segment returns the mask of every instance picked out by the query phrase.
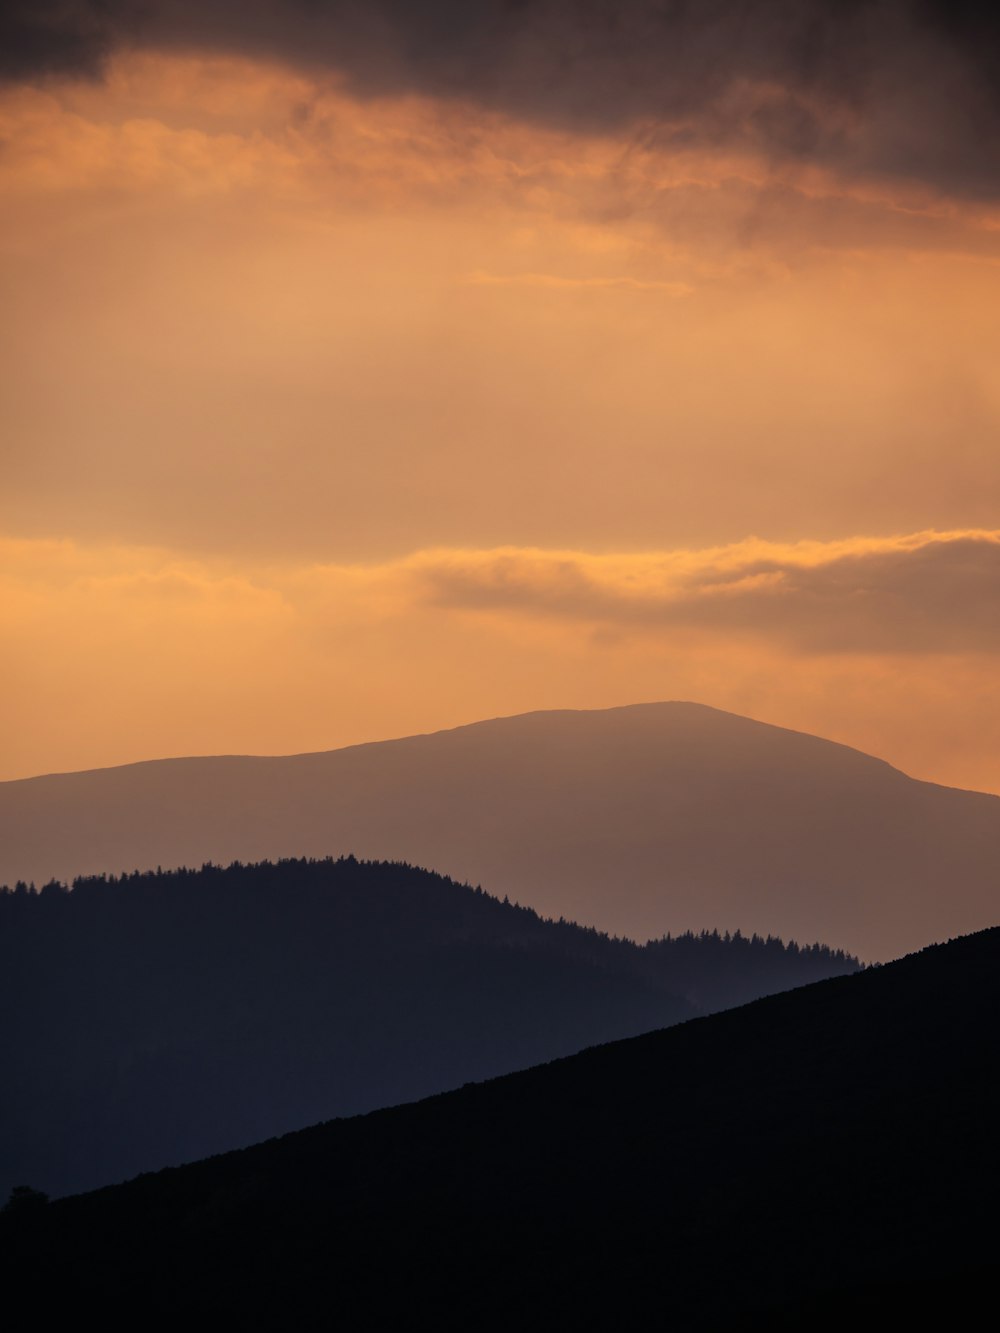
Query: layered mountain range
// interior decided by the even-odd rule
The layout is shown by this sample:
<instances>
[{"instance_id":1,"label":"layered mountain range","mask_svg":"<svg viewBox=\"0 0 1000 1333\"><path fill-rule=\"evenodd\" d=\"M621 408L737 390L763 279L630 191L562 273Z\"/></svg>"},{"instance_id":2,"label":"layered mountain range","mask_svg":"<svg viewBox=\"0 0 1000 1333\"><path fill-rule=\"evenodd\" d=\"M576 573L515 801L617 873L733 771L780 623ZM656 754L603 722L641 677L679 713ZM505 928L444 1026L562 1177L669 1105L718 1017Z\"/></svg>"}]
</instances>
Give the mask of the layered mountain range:
<instances>
[{"instance_id":1,"label":"layered mountain range","mask_svg":"<svg viewBox=\"0 0 1000 1333\"><path fill-rule=\"evenodd\" d=\"M546 921L530 910L410 866L348 860L291 862L77 880L74 888L0 894L0 1050L3 1054L4 1094L0 1102L0 1198L24 1179L52 1194L71 1192L244 1145L323 1120L404 1102L857 968L857 960L817 946L804 949L773 939L712 934L663 939L643 947L565 922Z\"/></svg>"},{"instance_id":2,"label":"layered mountain range","mask_svg":"<svg viewBox=\"0 0 1000 1333\"><path fill-rule=\"evenodd\" d=\"M538 712L397 740L287 757L219 757L164 760L0 784L0 881L68 879L78 875L283 857L354 855L423 865L530 905L546 915L567 917L639 940L715 927L827 943L878 961L994 922L1000 905L1000 798L914 780L884 762L842 745L691 703L659 703L596 711Z\"/></svg>"},{"instance_id":3,"label":"layered mountain range","mask_svg":"<svg viewBox=\"0 0 1000 1333\"><path fill-rule=\"evenodd\" d=\"M407 1106L323 1125L246 1150L50 1204L24 1191L0 1217L5 1304L130 1327L149 1318L206 1318L252 1327L400 1327L419 1317L436 1328L637 1327L655 1319L680 1330L875 1328L932 1321L943 1327L976 1327L995 1290L997 1120L1000 1115L1000 930L990 930L904 959Z\"/></svg>"}]
</instances>

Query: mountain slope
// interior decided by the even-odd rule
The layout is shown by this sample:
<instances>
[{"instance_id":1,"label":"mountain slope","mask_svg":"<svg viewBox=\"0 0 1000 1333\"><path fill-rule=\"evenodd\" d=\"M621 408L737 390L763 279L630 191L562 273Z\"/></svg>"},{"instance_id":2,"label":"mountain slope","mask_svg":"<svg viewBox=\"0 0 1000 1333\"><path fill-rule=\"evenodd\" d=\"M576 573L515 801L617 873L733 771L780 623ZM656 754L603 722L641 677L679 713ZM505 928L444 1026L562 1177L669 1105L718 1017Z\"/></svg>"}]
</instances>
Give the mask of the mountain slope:
<instances>
[{"instance_id":1,"label":"mountain slope","mask_svg":"<svg viewBox=\"0 0 1000 1333\"><path fill-rule=\"evenodd\" d=\"M56 1271L75 1312L142 1318L153 1291L159 1312L182 1316L202 1311L267 1327L338 1318L349 1327L400 1327L416 1310L435 1327L635 1326L652 1318L674 1329L896 1327L903 1316L938 1314L952 1327L973 1295L987 1294L995 1267L1000 1097L1000 930L990 930L854 976L825 982L409 1106L322 1126L244 1151L44 1207L9 1210L0 1246L10 1263L8 1302Z\"/></svg>"},{"instance_id":2,"label":"mountain slope","mask_svg":"<svg viewBox=\"0 0 1000 1333\"><path fill-rule=\"evenodd\" d=\"M543 921L534 913L412 867L351 861L322 863L299 861L77 883L72 893L0 894L0 1044L4 1090L0 1105L0 1197L25 1176L52 1194L88 1188L150 1169L229 1149L323 1119L397 1103L577 1051L593 1043L657 1028L705 1011L856 968L856 961L821 950L788 950L777 941L678 939L643 949L570 924Z\"/></svg>"},{"instance_id":3,"label":"mountain slope","mask_svg":"<svg viewBox=\"0 0 1000 1333\"><path fill-rule=\"evenodd\" d=\"M693 704L666 703L590 712L535 713L394 741L284 758L227 757L163 761L0 784L0 882L218 861L346 854L416 863L518 898L548 915L563 915L640 939L716 926L824 942L879 959L993 922L1000 897L1000 798L913 781L887 764L840 745Z\"/></svg>"}]
</instances>

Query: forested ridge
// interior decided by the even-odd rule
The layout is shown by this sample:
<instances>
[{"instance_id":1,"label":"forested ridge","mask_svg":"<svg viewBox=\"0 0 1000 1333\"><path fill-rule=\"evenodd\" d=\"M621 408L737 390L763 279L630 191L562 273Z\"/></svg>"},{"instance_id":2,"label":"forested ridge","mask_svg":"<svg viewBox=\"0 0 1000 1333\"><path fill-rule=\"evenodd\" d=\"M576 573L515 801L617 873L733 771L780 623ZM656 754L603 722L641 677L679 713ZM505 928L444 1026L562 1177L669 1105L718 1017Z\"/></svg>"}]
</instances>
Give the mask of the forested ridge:
<instances>
[{"instance_id":1,"label":"forested ridge","mask_svg":"<svg viewBox=\"0 0 1000 1333\"><path fill-rule=\"evenodd\" d=\"M995 1290L997 1121L1000 1116L1000 930L992 930L872 968L401 1107L328 1123L244 1150L53 1203L21 1194L0 1217L0 1254L8 1310L22 1301L55 1315L99 1315L104 1327L122 1327L146 1316L213 1317L244 1327L405 1326L415 1315L438 1328L640 1327L653 1320L677 1330L893 1328L930 1319L942 1327L974 1327Z\"/></svg>"},{"instance_id":2,"label":"forested ridge","mask_svg":"<svg viewBox=\"0 0 1000 1333\"><path fill-rule=\"evenodd\" d=\"M84 878L35 890L22 884L0 894L0 1024L9 1078L0 1113L0 1189L25 1181L51 1193L70 1192L246 1144L325 1119L391 1105L530 1065L858 967L857 961L837 951L715 932L669 938L642 946L564 921L546 921L534 911L413 866L345 857Z\"/></svg>"}]
</instances>

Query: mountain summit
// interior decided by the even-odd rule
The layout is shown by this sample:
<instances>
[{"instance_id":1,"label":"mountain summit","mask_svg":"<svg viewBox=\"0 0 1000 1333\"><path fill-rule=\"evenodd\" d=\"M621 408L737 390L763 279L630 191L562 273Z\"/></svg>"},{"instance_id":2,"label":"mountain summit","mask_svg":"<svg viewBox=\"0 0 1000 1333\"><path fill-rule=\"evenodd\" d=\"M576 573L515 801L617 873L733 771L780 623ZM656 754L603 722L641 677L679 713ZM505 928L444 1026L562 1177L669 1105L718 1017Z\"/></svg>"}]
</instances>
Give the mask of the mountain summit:
<instances>
[{"instance_id":1,"label":"mountain summit","mask_svg":"<svg viewBox=\"0 0 1000 1333\"><path fill-rule=\"evenodd\" d=\"M287 757L220 757L164 760L0 784L0 882L217 862L347 854L416 863L515 897L539 911L641 939L716 926L828 943L879 960L992 923L1000 900L1000 798L916 781L877 759L845 746L692 703L672 702L600 710L535 712L408 738Z\"/></svg>"}]
</instances>

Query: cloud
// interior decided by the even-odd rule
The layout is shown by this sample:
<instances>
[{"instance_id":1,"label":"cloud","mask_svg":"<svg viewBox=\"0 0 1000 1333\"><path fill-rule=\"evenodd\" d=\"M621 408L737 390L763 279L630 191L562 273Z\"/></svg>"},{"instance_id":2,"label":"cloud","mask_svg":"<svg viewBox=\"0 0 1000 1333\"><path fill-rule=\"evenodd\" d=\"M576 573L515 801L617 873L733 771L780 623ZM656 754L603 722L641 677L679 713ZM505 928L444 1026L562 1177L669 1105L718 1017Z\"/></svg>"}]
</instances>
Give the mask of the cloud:
<instances>
[{"instance_id":1,"label":"cloud","mask_svg":"<svg viewBox=\"0 0 1000 1333\"><path fill-rule=\"evenodd\" d=\"M81 616L132 617L139 602L154 616L227 616L246 626L256 621L275 630L322 631L324 626L372 625L428 613L528 619L557 625L572 621L605 630L676 632L771 641L779 650L813 654L951 654L1000 652L1000 531L971 530L781 544L754 539L715 548L611 554L509 547L491 550L429 549L384 562L285 564L259 568L195 561L158 548L82 546L76 543L5 539L0 545L10 603L67 598Z\"/></svg>"},{"instance_id":2,"label":"cloud","mask_svg":"<svg viewBox=\"0 0 1000 1333\"><path fill-rule=\"evenodd\" d=\"M997 653L1000 647L1000 532L975 531L783 546L752 541L713 550L624 555L515 550L430 554L415 558L413 568L427 599L437 606L486 613L576 620L598 626L667 632L679 630L770 639L793 651L815 654L870 653L890 654Z\"/></svg>"},{"instance_id":3,"label":"cloud","mask_svg":"<svg viewBox=\"0 0 1000 1333\"><path fill-rule=\"evenodd\" d=\"M725 547L611 555L545 550L419 550L398 560L328 564L196 559L166 548L0 538L0 707L5 739L0 778L188 753L288 753L408 734L537 708L602 707L644 700L686 698L837 739L890 759L917 776L996 790L1000 781L1000 678L996 669L999 533L972 531L788 545L751 541Z\"/></svg>"},{"instance_id":4,"label":"cloud","mask_svg":"<svg viewBox=\"0 0 1000 1333\"><path fill-rule=\"evenodd\" d=\"M406 0L197 0L27 0L7 6L0 30L1 74L13 80L72 74L94 78L111 52L125 48L216 51L284 61L314 71L337 73L364 95L415 93L479 103L517 118L593 132L640 134L666 145L737 144L790 164L817 161L852 174L881 174L922 181L951 193L995 197L1000 177L1000 80L997 76L1000 16L987 6L932 0L710 0L666 5L649 0L433 0L417 6Z\"/></svg>"},{"instance_id":5,"label":"cloud","mask_svg":"<svg viewBox=\"0 0 1000 1333\"><path fill-rule=\"evenodd\" d=\"M882 180L847 180L829 165L803 162L783 168L742 144L709 146L645 133L632 139L526 124L475 104L415 96L365 97L279 66L230 57L128 53L108 61L102 82L0 87L0 188L13 199L2 226L23 247L61 230L77 230L85 210L99 214L102 230L116 216L131 220L140 206L156 217L167 202L195 206L233 199L267 213L279 208L320 225L353 212L464 215L481 232L506 226L509 236L540 226L568 233L542 268L508 268L495 253L465 275L465 285L561 289L585 287L687 294L686 278L670 265L695 261L703 278L780 256L781 267L837 252L959 255L994 260L1000 246L997 208L931 196L921 189ZM633 259L646 270L621 274L593 271L594 265L612 264ZM588 269L575 271L582 237L602 243L587 252ZM59 200L64 194L77 196L71 212Z\"/></svg>"},{"instance_id":6,"label":"cloud","mask_svg":"<svg viewBox=\"0 0 1000 1333\"><path fill-rule=\"evenodd\" d=\"M116 42L117 32L108 7L90 0L16 0L4 10L0 23L0 78L15 80L55 74L96 76Z\"/></svg>"}]
</instances>

